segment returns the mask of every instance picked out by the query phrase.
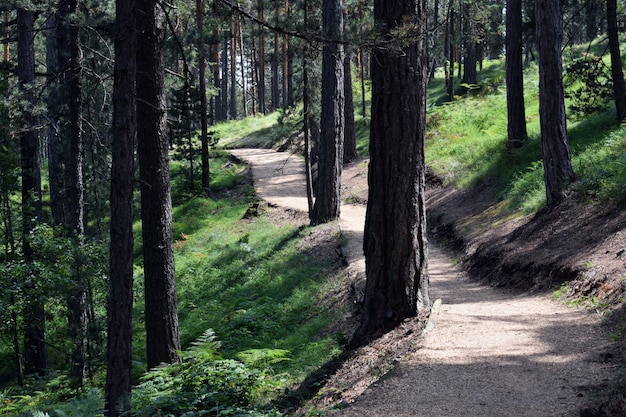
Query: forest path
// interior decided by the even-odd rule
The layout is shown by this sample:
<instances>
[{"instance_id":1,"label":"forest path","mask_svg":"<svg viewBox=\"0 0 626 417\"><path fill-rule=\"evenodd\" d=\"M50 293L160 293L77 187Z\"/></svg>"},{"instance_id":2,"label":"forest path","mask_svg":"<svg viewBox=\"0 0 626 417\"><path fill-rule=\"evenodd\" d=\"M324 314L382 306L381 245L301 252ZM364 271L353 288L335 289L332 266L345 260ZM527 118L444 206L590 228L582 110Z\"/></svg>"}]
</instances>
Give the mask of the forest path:
<instances>
[{"instance_id":1,"label":"forest path","mask_svg":"<svg viewBox=\"0 0 626 417\"><path fill-rule=\"evenodd\" d=\"M598 318L577 307L569 307L551 300L545 295L514 295L472 282L448 255L431 244L429 263L431 300L442 299L442 304L434 318L436 325L416 341L417 350L404 355L390 372L359 395L346 399L347 408L329 411L328 415L351 416L419 417L448 416L514 416L518 417L579 416L579 409L589 405L598 390L607 390L618 367L612 360L613 344ZM292 154L258 149L242 149L230 151L251 165L258 195L271 203L305 211L307 207L302 160ZM350 239L349 254L351 261L364 270L362 244L365 207L349 205L342 207L342 228Z\"/></svg>"}]
</instances>

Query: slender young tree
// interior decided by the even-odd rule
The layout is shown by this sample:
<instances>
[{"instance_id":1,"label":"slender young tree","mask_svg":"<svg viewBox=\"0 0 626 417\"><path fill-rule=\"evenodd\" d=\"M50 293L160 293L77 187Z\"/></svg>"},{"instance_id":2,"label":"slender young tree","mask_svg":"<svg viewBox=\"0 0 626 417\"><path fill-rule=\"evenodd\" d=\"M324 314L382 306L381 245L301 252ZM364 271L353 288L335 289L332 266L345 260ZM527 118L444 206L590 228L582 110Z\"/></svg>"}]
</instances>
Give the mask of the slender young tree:
<instances>
[{"instance_id":1,"label":"slender young tree","mask_svg":"<svg viewBox=\"0 0 626 417\"><path fill-rule=\"evenodd\" d=\"M607 12L607 29L609 42L609 46L611 58L611 69L613 84L613 88L617 117L618 121L622 121L626 115L626 84L624 80L619 41L617 17L617 0L607 0L606 4Z\"/></svg>"},{"instance_id":2,"label":"slender young tree","mask_svg":"<svg viewBox=\"0 0 626 417\"><path fill-rule=\"evenodd\" d=\"M364 237L364 249L366 261L366 287L361 322L351 341L351 346L358 346L394 328L405 319L417 315L420 308L430 308L428 287L426 221L424 192L425 182L424 151L427 71L426 52L426 0L374 0L374 16L379 39L388 42L388 47L374 49L372 59L372 100L370 142L370 161L368 177L369 192ZM393 33L413 32L407 42L395 40Z\"/></svg>"},{"instance_id":3,"label":"slender young tree","mask_svg":"<svg viewBox=\"0 0 626 417\"><path fill-rule=\"evenodd\" d=\"M542 154L547 201L547 207L553 207L557 205L563 200L566 187L576 179L571 164L570 149L567 134L562 73L561 38L561 14L559 0L536 0L535 5L536 26L539 57L539 87L540 91L539 104Z\"/></svg>"},{"instance_id":4,"label":"slender young tree","mask_svg":"<svg viewBox=\"0 0 626 417\"><path fill-rule=\"evenodd\" d=\"M135 0L116 0L115 62L114 71L112 133L112 151L110 201L111 209L108 318L105 399L105 408L107 417L125 416L130 409L132 354L133 250L133 223L134 217L133 202L134 180L134 148L136 133L135 105L136 87L136 55Z\"/></svg>"},{"instance_id":5,"label":"slender young tree","mask_svg":"<svg viewBox=\"0 0 626 417\"><path fill-rule=\"evenodd\" d=\"M173 245L171 193L168 152L169 148L166 131L167 120L164 75L163 49L165 38L164 15L161 4L155 0L137 0L137 10L141 17L137 19L137 127L138 159L140 171L142 228L144 265L145 314L148 369L163 363L174 363L179 361L180 341L179 337Z\"/></svg>"},{"instance_id":6,"label":"slender young tree","mask_svg":"<svg viewBox=\"0 0 626 417\"><path fill-rule=\"evenodd\" d=\"M323 0L323 20L322 24L324 37L332 41L326 41L323 47L322 66L322 95L321 128L318 177L315 202L311 219L311 224L319 224L333 220L339 217L340 211L341 176L343 164L343 148L345 121L344 107L345 103L344 90L344 61L343 45L333 40L340 40L343 34L342 0Z\"/></svg>"},{"instance_id":7,"label":"slender young tree","mask_svg":"<svg viewBox=\"0 0 626 417\"><path fill-rule=\"evenodd\" d=\"M524 98L523 74L522 51L522 0L507 0L506 11L506 86L507 108L508 126L507 124L508 136L508 149L518 148L522 146L527 137L527 133Z\"/></svg>"}]
</instances>

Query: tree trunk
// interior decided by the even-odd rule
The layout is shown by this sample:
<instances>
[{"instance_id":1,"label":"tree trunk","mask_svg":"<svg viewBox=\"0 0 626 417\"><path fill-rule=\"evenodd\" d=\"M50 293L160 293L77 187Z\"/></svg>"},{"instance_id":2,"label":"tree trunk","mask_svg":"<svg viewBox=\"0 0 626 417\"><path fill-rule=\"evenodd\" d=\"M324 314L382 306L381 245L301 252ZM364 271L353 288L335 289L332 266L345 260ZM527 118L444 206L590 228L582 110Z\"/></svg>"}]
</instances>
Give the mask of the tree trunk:
<instances>
[{"instance_id":1,"label":"tree trunk","mask_svg":"<svg viewBox=\"0 0 626 417\"><path fill-rule=\"evenodd\" d=\"M230 53L230 117L233 121L238 119L237 96L237 45L236 36L237 30L236 17L233 17L231 24Z\"/></svg>"},{"instance_id":2,"label":"tree trunk","mask_svg":"<svg viewBox=\"0 0 626 417\"><path fill-rule=\"evenodd\" d=\"M271 110L274 111L280 107L279 77L279 74L280 36L277 30L274 34L274 51L271 63L271 94L272 106ZM275 8L275 24L278 25L280 17L280 10L279 1L274 0L276 1Z\"/></svg>"},{"instance_id":3,"label":"tree trunk","mask_svg":"<svg viewBox=\"0 0 626 417\"><path fill-rule=\"evenodd\" d=\"M105 408L107 417L116 417L124 415L130 410L131 375L132 363L132 317L133 287L133 237L134 147L136 132L135 107L136 85L136 52L137 44L135 22L135 0L116 0L115 59L113 97L112 148L110 202L111 208L110 235L109 292L107 335L107 370L105 390Z\"/></svg>"},{"instance_id":4,"label":"tree trunk","mask_svg":"<svg viewBox=\"0 0 626 417\"><path fill-rule=\"evenodd\" d=\"M321 224L338 218L340 214L340 205L341 177L343 162L343 148L345 121L344 112L345 99L344 94L343 47L340 43L330 41L323 44L321 129L318 177L316 191L316 198L310 224ZM342 0L323 0L323 34L326 39L337 40L341 39L343 33L342 14Z\"/></svg>"},{"instance_id":5,"label":"tree trunk","mask_svg":"<svg viewBox=\"0 0 626 417\"><path fill-rule=\"evenodd\" d=\"M562 74L561 39L561 14L559 6L559 0L537 0L535 4L538 49L539 55L540 123L545 185L548 207L554 207L563 200L566 187L576 179L571 164L570 150L567 135Z\"/></svg>"},{"instance_id":6,"label":"tree trunk","mask_svg":"<svg viewBox=\"0 0 626 417\"><path fill-rule=\"evenodd\" d=\"M18 54L18 63L17 70L19 91L22 95L25 105L22 109L19 129L22 182L22 216L23 250L24 260L29 272L31 284L27 284L28 299L25 300L24 313L24 349L26 373L35 372L42 376L47 373L48 361L46 340L44 300L35 285L37 271L32 269L34 254L29 241L29 234L34 228L41 213L41 189L38 140L36 130L36 121L33 112L35 104L35 97L32 84L35 80L34 15L32 11L18 8L17 12Z\"/></svg>"},{"instance_id":7,"label":"tree trunk","mask_svg":"<svg viewBox=\"0 0 626 417\"><path fill-rule=\"evenodd\" d=\"M520 148L527 138L527 131L525 113L522 56L522 4L521 0L507 0L506 11L506 85L507 101L508 131L508 149Z\"/></svg>"},{"instance_id":8,"label":"tree trunk","mask_svg":"<svg viewBox=\"0 0 626 417\"><path fill-rule=\"evenodd\" d=\"M283 33L282 38L282 107L286 109L290 106L289 97L289 36ZM284 11L285 21L288 22L290 21L290 15L289 0L285 0Z\"/></svg>"},{"instance_id":9,"label":"tree trunk","mask_svg":"<svg viewBox=\"0 0 626 417\"><path fill-rule=\"evenodd\" d=\"M257 81L257 93L258 97L257 101L258 111L264 114L266 113L265 98L265 41L263 28L261 26L258 38ZM258 5L258 17L261 22L264 18L263 0L259 0Z\"/></svg>"},{"instance_id":10,"label":"tree trunk","mask_svg":"<svg viewBox=\"0 0 626 417\"><path fill-rule=\"evenodd\" d=\"M617 117L618 121L622 121L626 115L626 84L624 80L619 41L617 18L617 0L607 0L607 28L611 58L611 69L613 84L613 88Z\"/></svg>"},{"instance_id":11,"label":"tree trunk","mask_svg":"<svg viewBox=\"0 0 626 417\"><path fill-rule=\"evenodd\" d=\"M208 131L207 99L206 84L206 66L205 47L204 42L200 39L197 46L198 52L199 86L200 92L200 110L199 108L201 127L201 148L202 170L202 176L201 181L204 192L207 197L210 193L210 181ZM197 29L199 34L203 33L204 29L203 17L204 9L203 0L196 0L196 19Z\"/></svg>"},{"instance_id":12,"label":"tree trunk","mask_svg":"<svg viewBox=\"0 0 626 417\"><path fill-rule=\"evenodd\" d=\"M303 50L302 69L303 95L303 113L304 147L305 173L309 219L311 218L314 206L313 191L312 165L311 160L311 136L310 127L311 113L310 106L311 98L309 80L309 68L310 64L309 53L310 46L306 43ZM303 9L304 7L304 27L309 28L309 6L310 4L308 0L304 0Z\"/></svg>"},{"instance_id":13,"label":"tree trunk","mask_svg":"<svg viewBox=\"0 0 626 417\"><path fill-rule=\"evenodd\" d=\"M366 95L365 92L365 80L364 57L364 52L362 48L359 48L358 54L359 72L360 81L361 89L361 112L363 118L367 117Z\"/></svg>"},{"instance_id":14,"label":"tree trunk","mask_svg":"<svg viewBox=\"0 0 626 417\"><path fill-rule=\"evenodd\" d=\"M427 66L426 57L426 0L374 0L375 26L381 30L380 39L391 40L395 29L409 22L412 28L418 31L415 43L389 49L378 48L373 51L372 64L372 114L370 140L370 163L368 177L369 190L364 237L367 281L361 322L352 339L351 346L356 347L394 328L405 319L416 316L420 308L430 308L428 287L426 222L424 194L425 178L424 152Z\"/></svg>"},{"instance_id":15,"label":"tree trunk","mask_svg":"<svg viewBox=\"0 0 626 417\"><path fill-rule=\"evenodd\" d=\"M344 68L344 95L345 99L344 114L345 121L344 138L343 163L349 163L357 158L356 139L354 112L354 106L352 82L351 71L351 59L352 55L350 47L345 47ZM347 11L344 14L344 28L346 27L347 15Z\"/></svg>"},{"instance_id":16,"label":"tree trunk","mask_svg":"<svg viewBox=\"0 0 626 417\"><path fill-rule=\"evenodd\" d=\"M173 250L171 195L168 152L169 148L166 132L166 99L165 95L163 51L165 29L163 25L163 12L156 0L137 0L137 9L143 18L138 19L137 81L137 126L138 160L140 169L142 228L144 264L145 311L147 353L147 365L150 370L162 363L174 363L179 361L180 341L179 337L175 274Z\"/></svg>"},{"instance_id":17,"label":"tree trunk","mask_svg":"<svg viewBox=\"0 0 626 417\"><path fill-rule=\"evenodd\" d=\"M472 11L473 3L469 3L465 2L462 7L463 11L463 32L465 48L463 75L462 83L470 85L477 84L477 71L476 67L478 59L478 48L477 41L476 24L472 16Z\"/></svg>"},{"instance_id":18,"label":"tree trunk","mask_svg":"<svg viewBox=\"0 0 626 417\"><path fill-rule=\"evenodd\" d=\"M242 20L238 17L236 18L237 26L237 39L238 47L240 54L241 77L242 89L242 102L243 116L244 118L248 116L247 91L247 81L245 61L244 43L243 30Z\"/></svg>"},{"instance_id":19,"label":"tree trunk","mask_svg":"<svg viewBox=\"0 0 626 417\"><path fill-rule=\"evenodd\" d=\"M221 88L220 92L222 115L222 120L228 120L232 117L229 113L228 86L228 69L229 65L228 54L228 46L229 42L227 38L225 37L222 43L222 51L221 55L222 59L221 82Z\"/></svg>"}]
</instances>

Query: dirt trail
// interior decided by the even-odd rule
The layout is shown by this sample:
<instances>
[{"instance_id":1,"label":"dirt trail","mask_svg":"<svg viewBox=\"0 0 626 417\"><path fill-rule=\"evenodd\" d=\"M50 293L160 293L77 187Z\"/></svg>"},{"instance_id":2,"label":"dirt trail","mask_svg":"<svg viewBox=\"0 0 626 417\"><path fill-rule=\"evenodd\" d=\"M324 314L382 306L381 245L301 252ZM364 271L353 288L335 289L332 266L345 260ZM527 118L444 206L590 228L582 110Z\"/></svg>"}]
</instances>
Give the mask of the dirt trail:
<instances>
[{"instance_id":1,"label":"dirt trail","mask_svg":"<svg viewBox=\"0 0 626 417\"><path fill-rule=\"evenodd\" d=\"M614 363L612 342L597 318L578 308L571 308L550 300L545 296L508 294L473 282L439 249L431 246L429 264L432 300L441 299L442 304L434 318L436 325L417 341L419 349L402 357L394 369L367 389L344 409L331 411L331 415L352 416L418 417L423 416L529 416L579 416L579 409L591 404L597 392L608 389L618 365ZM231 151L251 164L258 195L269 202L301 210L307 210L302 177L302 162L291 154L256 149ZM361 206L342 206L342 228L350 238L349 254L358 267L365 269L361 250L365 209Z\"/></svg>"}]
</instances>

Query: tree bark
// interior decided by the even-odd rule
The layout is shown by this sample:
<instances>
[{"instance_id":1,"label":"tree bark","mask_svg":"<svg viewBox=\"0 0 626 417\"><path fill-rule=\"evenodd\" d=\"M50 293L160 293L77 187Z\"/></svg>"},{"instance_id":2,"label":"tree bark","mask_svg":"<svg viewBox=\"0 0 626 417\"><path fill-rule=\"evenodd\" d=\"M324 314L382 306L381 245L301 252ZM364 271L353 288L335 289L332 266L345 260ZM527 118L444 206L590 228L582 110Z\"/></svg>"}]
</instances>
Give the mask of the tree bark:
<instances>
[{"instance_id":1,"label":"tree bark","mask_svg":"<svg viewBox=\"0 0 626 417\"><path fill-rule=\"evenodd\" d=\"M520 148L528 137L527 133L524 98L522 51L522 0L507 0L506 11L506 78L507 112L508 122L507 126L508 134L508 140L507 145L508 149Z\"/></svg>"},{"instance_id":2,"label":"tree bark","mask_svg":"<svg viewBox=\"0 0 626 417\"><path fill-rule=\"evenodd\" d=\"M357 158L356 139L354 112L354 107L351 64L352 52L350 46L345 46L344 67L344 95L345 99L344 114L345 119L344 140L343 163L349 163ZM344 11L344 32L347 25L347 11Z\"/></svg>"},{"instance_id":3,"label":"tree bark","mask_svg":"<svg viewBox=\"0 0 626 417\"><path fill-rule=\"evenodd\" d=\"M257 78L257 101L258 111L264 114L266 113L265 96L265 43L264 30L261 26L258 38ZM259 0L258 5L258 19L263 22L264 16L263 0Z\"/></svg>"},{"instance_id":4,"label":"tree bark","mask_svg":"<svg viewBox=\"0 0 626 417\"><path fill-rule=\"evenodd\" d=\"M394 328L405 319L417 315L420 308L430 308L428 287L426 223L424 194L425 178L424 152L427 66L425 49L426 35L426 0L420 0L374 0L374 16L380 39L392 41L394 30L408 22L416 32L415 43L384 49L379 47L372 52L372 114L370 140L370 163L368 177L369 190L364 239L367 281L361 322L352 339L351 346L358 346Z\"/></svg>"},{"instance_id":5,"label":"tree bark","mask_svg":"<svg viewBox=\"0 0 626 417\"><path fill-rule=\"evenodd\" d=\"M230 117L233 121L238 119L237 92L237 34L237 29L236 16L234 16L231 25L230 52L230 107Z\"/></svg>"},{"instance_id":6,"label":"tree bark","mask_svg":"<svg viewBox=\"0 0 626 417\"><path fill-rule=\"evenodd\" d=\"M280 37L277 31L274 34L274 51L271 63L271 98L272 106L271 111L278 109L280 106L279 77L279 66L280 44ZM275 24L278 25L280 17L280 0L275 0Z\"/></svg>"},{"instance_id":7,"label":"tree bark","mask_svg":"<svg viewBox=\"0 0 626 417\"><path fill-rule=\"evenodd\" d=\"M18 8L17 13L17 24L18 42L17 49L18 61L17 66L18 86L25 105L22 109L19 129L22 187L22 240L24 261L29 271L30 279L33 283L27 284L28 299L25 300L24 313L24 349L26 372L30 373L35 372L42 376L47 373L48 361L46 340L44 300L34 284L37 272L32 269L34 254L29 241L29 236L41 214L41 192L39 150L36 128L36 118L33 112L35 104L35 97L32 84L35 80L34 13L29 10Z\"/></svg>"},{"instance_id":8,"label":"tree bark","mask_svg":"<svg viewBox=\"0 0 626 417\"><path fill-rule=\"evenodd\" d=\"M149 369L157 366L162 363L174 363L179 361L180 341L179 337L175 274L173 250L171 194L168 153L169 147L166 132L166 99L165 95L163 51L165 30L163 23L163 12L156 0L137 0L137 9L142 17L138 19L137 82L137 127L138 159L140 170L142 227L144 267L145 315L146 326L147 364Z\"/></svg>"},{"instance_id":9,"label":"tree bark","mask_svg":"<svg viewBox=\"0 0 626 417\"><path fill-rule=\"evenodd\" d=\"M626 84L624 80L619 41L619 37L617 19L617 0L607 0L606 6L607 8L607 29L609 42L609 46L611 58L611 71L613 83L613 88L617 117L618 121L622 121L626 115Z\"/></svg>"},{"instance_id":10,"label":"tree bark","mask_svg":"<svg viewBox=\"0 0 626 417\"><path fill-rule=\"evenodd\" d=\"M135 0L116 0L115 64L114 71L112 136L112 152L110 202L111 208L109 278L109 301L108 308L105 407L107 417L116 417L124 415L130 410L132 355L132 313L133 291L133 234L134 148L136 129L135 109L136 83L136 54L137 42L135 28Z\"/></svg>"},{"instance_id":11,"label":"tree bark","mask_svg":"<svg viewBox=\"0 0 626 417\"><path fill-rule=\"evenodd\" d=\"M206 85L206 66L205 45L201 35L204 31L204 21L203 17L204 9L204 5L203 0L196 0L196 21L199 38L197 47L198 51L198 62L200 98L200 107L199 111L200 115L201 132L201 148L202 170L201 182L205 195L210 195L210 174L209 155L208 132L207 98Z\"/></svg>"},{"instance_id":12,"label":"tree bark","mask_svg":"<svg viewBox=\"0 0 626 417\"><path fill-rule=\"evenodd\" d=\"M323 47L322 74L322 95L321 128L318 178L316 190L316 198L310 224L321 224L338 218L340 214L340 206L341 176L343 164L343 148L345 121L344 108L345 103L344 90L344 61L343 47L339 42L325 42ZM343 34L342 0L323 0L323 32L325 39L340 40Z\"/></svg>"},{"instance_id":13,"label":"tree bark","mask_svg":"<svg viewBox=\"0 0 626 417\"><path fill-rule=\"evenodd\" d=\"M562 74L561 39L561 14L559 6L559 0L536 0L535 7L538 49L539 55L540 123L545 186L546 186L547 206L553 207L559 204L563 199L566 188L575 178L571 163L570 151L567 134Z\"/></svg>"}]
</instances>

